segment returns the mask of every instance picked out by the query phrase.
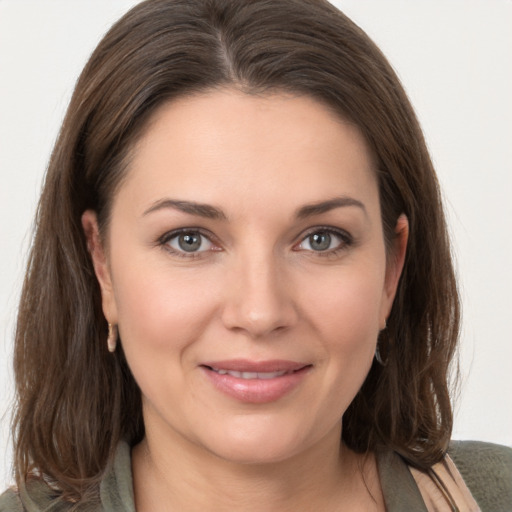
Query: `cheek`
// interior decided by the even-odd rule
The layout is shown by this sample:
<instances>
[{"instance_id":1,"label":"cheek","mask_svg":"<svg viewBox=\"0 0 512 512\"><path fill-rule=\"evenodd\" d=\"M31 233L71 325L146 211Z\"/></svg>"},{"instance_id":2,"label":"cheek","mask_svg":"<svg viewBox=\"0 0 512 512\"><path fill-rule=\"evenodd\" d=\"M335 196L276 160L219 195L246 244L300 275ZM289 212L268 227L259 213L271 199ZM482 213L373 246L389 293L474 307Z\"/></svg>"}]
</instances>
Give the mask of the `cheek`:
<instances>
[{"instance_id":1,"label":"cheek","mask_svg":"<svg viewBox=\"0 0 512 512\"><path fill-rule=\"evenodd\" d=\"M339 407L344 412L364 382L372 363L379 331L379 323L384 277L384 273L377 266L373 271L371 266L357 271L353 268L347 273L342 272L335 278L317 281L316 292L310 290L305 309L309 324L316 334L315 338L322 344L321 349L324 355L324 386L329 397L327 405L336 411Z\"/></svg>"},{"instance_id":2,"label":"cheek","mask_svg":"<svg viewBox=\"0 0 512 512\"><path fill-rule=\"evenodd\" d=\"M366 340L374 342L379 330L379 318L383 294L384 272L377 268L372 271L372 267L363 267L359 270L351 269L346 272L334 273L324 279L315 280L316 286L304 295L303 304L304 315L309 317L319 331L324 332L327 339L334 343L342 350L345 346L348 350L364 345Z\"/></svg>"},{"instance_id":3,"label":"cheek","mask_svg":"<svg viewBox=\"0 0 512 512\"><path fill-rule=\"evenodd\" d=\"M355 290L347 286L337 293L331 302L325 304L326 308L322 311L318 311L319 319L327 310L331 319L329 322L321 321L324 325L322 337L324 341L329 360L329 377L347 392L348 403L352 400L365 378L372 362L379 330L378 325L378 303L374 297L373 288L366 289L359 287Z\"/></svg>"},{"instance_id":4,"label":"cheek","mask_svg":"<svg viewBox=\"0 0 512 512\"><path fill-rule=\"evenodd\" d=\"M114 280L114 288L119 318L120 334L125 350L144 349L143 358L147 354L164 350L180 351L201 335L215 310L216 287L212 284L213 278L206 282L199 273L188 269L184 272L172 272L167 266L144 262L132 262L125 265L118 265L119 271Z\"/></svg>"},{"instance_id":5,"label":"cheek","mask_svg":"<svg viewBox=\"0 0 512 512\"><path fill-rule=\"evenodd\" d=\"M202 339L210 321L215 314L216 302L216 286L206 286L199 272L171 272L168 267L144 264L136 265L132 264L119 273L114 285L118 303L119 334L128 365L146 400L158 411L180 408L182 398L191 388L196 368L197 356L197 342Z\"/></svg>"},{"instance_id":6,"label":"cheek","mask_svg":"<svg viewBox=\"0 0 512 512\"><path fill-rule=\"evenodd\" d=\"M349 270L340 269L326 277L318 273L302 283L301 306L307 338L314 346L319 357L318 366L318 385L313 406L309 405L312 418L322 418L324 429L330 428L340 420L361 387L372 365L379 328L379 314L382 291L383 273L377 267L373 272L370 266L359 272L353 267ZM315 282L315 287L306 284Z\"/></svg>"}]
</instances>

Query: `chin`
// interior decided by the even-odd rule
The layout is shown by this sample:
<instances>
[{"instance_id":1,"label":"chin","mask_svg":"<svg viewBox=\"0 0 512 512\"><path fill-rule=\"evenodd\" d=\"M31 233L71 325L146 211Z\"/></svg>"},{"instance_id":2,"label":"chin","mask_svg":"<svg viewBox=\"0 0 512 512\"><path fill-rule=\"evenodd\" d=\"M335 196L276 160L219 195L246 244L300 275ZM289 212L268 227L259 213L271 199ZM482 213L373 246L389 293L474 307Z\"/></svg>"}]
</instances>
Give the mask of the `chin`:
<instances>
[{"instance_id":1,"label":"chin","mask_svg":"<svg viewBox=\"0 0 512 512\"><path fill-rule=\"evenodd\" d=\"M316 441L312 436L306 436L296 428L277 424L269 418L259 418L258 421L249 421L235 422L231 425L220 429L213 429L209 432L208 439L203 439L201 443L209 452L226 461L238 464L251 465L273 464L282 462L292 458L299 453L304 451Z\"/></svg>"},{"instance_id":2,"label":"chin","mask_svg":"<svg viewBox=\"0 0 512 512\"><path fill-rule=\"evenodd\" d=\"M233 441L224 446L217 446L210 448L210 452L214 455L230 463L244 465L259 465L276 464L287 460L291 458L300 451L295 447L293 448L278 442L266 443L255 443L253 439L244 443Z\"/></svg>"}]
</instances>

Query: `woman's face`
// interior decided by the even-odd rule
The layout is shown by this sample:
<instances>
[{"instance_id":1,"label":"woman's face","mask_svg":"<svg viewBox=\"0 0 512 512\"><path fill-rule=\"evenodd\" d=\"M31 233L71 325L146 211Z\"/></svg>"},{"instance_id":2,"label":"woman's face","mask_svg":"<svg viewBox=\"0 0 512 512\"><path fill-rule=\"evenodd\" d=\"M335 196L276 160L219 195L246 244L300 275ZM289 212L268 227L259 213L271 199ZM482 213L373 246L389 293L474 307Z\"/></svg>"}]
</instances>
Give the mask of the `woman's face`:
<instances>
[{"instance_id":1,"label":"woman's face","mask_svg":"<svg viewBox=\"0 0 512 512\"><path fill-rule=\"evenodd\" d=\"M384 328L398 281L407 234L405 218L398 222L395 255L386 259L375 170L368 150L360 132L311 98L280 95L260 97L224 89L178 100L160 109L137 146L126 177L114 199L105 252L98 241L94 215L88 211L83 218L102 291L104 313L109 322L117 324L127 361L142 392L147 439L166 439L238 462L279 461L325 442L339 442L343 414L361 386L371 366L379 330Z\"/></svg>"}]
</instances>

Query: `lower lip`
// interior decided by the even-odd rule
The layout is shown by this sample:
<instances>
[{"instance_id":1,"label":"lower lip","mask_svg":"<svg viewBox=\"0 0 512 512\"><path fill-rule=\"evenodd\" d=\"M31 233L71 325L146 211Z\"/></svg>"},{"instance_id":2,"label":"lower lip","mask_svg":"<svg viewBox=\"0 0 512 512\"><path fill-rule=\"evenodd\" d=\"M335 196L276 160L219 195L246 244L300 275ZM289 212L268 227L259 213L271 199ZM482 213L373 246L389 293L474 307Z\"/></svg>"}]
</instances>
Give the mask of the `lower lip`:
<instances>
[{"instance_id":1,"label":"lower lip","mask_svg":"<svg viewBox=\"0 0 512 512\"><path fill-rule=\"evenodd\" d=\"M228 374L220 374L207 367L202 367L203 371L209 379L219 391L242 402L258 404L273 402L282 398L298 386L306 376L311 367L307 366L297 371L278 377L270 379L246 379L234 377Z\"/></svg>"}]
</instances>

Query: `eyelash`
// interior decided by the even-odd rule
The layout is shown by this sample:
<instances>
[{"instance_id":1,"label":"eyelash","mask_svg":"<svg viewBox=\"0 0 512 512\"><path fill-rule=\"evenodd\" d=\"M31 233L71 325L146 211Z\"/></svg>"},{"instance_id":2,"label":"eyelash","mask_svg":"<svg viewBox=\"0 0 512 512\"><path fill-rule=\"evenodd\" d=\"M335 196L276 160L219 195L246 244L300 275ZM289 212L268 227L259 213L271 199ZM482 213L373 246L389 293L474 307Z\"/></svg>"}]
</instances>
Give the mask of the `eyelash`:
<instances>
[{"instance_id":1,"label":"eyelash","mask_svg":"<svg viewBox=\"0 0 512 512\"><path fill-rule=\"evenodd\" d=\"M211 244L215 246L215 237L210 233L200 228L183 228L171 231L164 234L157 241L157 245L161 246L165 250L175 256L188 259L194 259L202 257L205 252L218 252L214 250L207 251L189 252L176 250L169 245L169 242L180 235L185 234L190 234L199 235L207 239Z\"/></svg>"},{"instance_id":2,"label":"eyelash","mask_svg":"<svg viewBox=\"0 0 512 512\"><path fill-rule=\"evenodd\" d=\"M341 240L340 244L335 248L323 251L314 251L312 250L308 251L316 256L323 257L336 257L339 253L347 250L354 245L354 238L347 232L340 229L327 226L316 226L309 230L301 239L299 243L294 246L295 247L302 244L310 237L315 234L320 234L318 233L333 235L337 237Z\"/></svg>"},{"instance_id":3,"label":"eyelash","mask_svg":"<svg viewBox=\"0 0 512 512\"><path fill-rule=\"evenodd\" d=\"M194 252L189 252L176 250L169 245L170 241L183 234L190 234L199 235L205 238L214 246L218 247L212 234L200 228L183 228L171 231L164 234L157 240L157 244L163 248L168 252L178 257L189 259L194 259L202 257L208 252L216 252L223 249L213 249ZM354 245L354 239L350 234L343 230L336 228L325 226L316 226L303 235L299 242L295 244L293 250L298 252L302 250L295 247L302 245L310 236L318 233L333 235L337 237L341 240L340 245L330 250L320 251L309 250L305 251L321 257L333 257L339 254L340 252L345 251Z\"/></svg>"}]
</instances>

